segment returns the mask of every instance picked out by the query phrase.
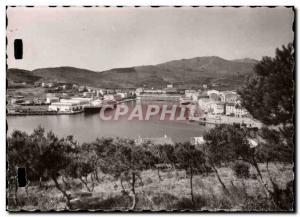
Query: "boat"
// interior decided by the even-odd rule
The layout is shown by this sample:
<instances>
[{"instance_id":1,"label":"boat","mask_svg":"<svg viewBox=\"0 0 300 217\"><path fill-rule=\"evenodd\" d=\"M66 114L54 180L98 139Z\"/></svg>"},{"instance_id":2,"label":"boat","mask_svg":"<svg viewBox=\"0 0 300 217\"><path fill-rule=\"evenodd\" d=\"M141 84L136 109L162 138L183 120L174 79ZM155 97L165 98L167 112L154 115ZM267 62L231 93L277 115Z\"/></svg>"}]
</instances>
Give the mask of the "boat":
<instances>
[{"instance_id":1,"label":"boat","mask_svg":"<svg viewBox=\"0 0 300 217\"><path fill-rule=\"evenodd\" d=\"M85 106L84 108L84 112L87 113L96 113L100 112L101 108L101 106L94 106L90 105L92 106Z\"/></svg>"},{"instance_id":2,"label":"boat","mask_svg":"<svg viewBox=\"0 0 300 217\"><path fill-rule=\"evenodd\" d=\"M101 109L103 104L102 105L102 100L97 99L92 101L91 100L90 104L84 105L83 108L84 112L87 113L96 113L100 112Z\"/></svg>"}]
</instances>

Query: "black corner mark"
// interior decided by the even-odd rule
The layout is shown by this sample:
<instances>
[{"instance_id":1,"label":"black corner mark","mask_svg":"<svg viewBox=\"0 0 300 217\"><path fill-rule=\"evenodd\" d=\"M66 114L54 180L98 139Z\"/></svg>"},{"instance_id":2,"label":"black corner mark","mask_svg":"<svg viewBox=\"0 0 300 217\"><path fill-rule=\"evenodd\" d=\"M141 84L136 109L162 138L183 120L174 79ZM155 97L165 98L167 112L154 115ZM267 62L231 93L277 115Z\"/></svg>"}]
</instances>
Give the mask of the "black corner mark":
<instances>
[{"instance_id":1,"label":"black corner mark","mask_svg":"<svg viewBox=\"0 0 300 217\"><path fill-rule=\"evenodd\" d=\"M17 173L18 186L21 187L25 187L27 183L26 178L26 172L25 168L18 168Z\"/></svg>"},{"instance_id":2,"label":"black corner mark","mask_svg":"<svg viewBox=\"0 0 300 217\"><path fill-rule=\"evenodd\" d=\"M14 53L15 59L22 59L23 57L23 44L22 39L15 39L14 44Z\"/></svg>"}]
</instances>

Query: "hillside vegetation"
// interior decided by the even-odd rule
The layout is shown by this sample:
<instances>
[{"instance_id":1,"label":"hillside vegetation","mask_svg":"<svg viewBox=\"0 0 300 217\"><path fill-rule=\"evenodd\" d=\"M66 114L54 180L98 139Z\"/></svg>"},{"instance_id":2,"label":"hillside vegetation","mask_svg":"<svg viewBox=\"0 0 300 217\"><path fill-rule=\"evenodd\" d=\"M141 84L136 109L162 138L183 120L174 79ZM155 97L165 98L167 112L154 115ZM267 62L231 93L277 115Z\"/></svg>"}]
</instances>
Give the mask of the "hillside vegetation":
<instances>
[{"instance_id":1,"label":"hillside vegetation","mask_svg":"<svg viewBox=\"0 0 300 217\"><path fill-rule=\"evenodd\" d=\"M8 146L7 197L9 210L49 210L53 209L58 210L64 209L75 210L81 209L98 210L150 210L154 211L165 210L213 210L248 211L293 211L293 166L289 158L278 161L275 155L271 158L264 156L264 149L259 148L251 148L247 138L253 131L235 126L223 126L215 127L204 136L207 142L203 147L193 145L188 142L174 145L155 145L148 143L137 146L133 140L116 138L100 138L93 142L80 144L71 135L64 138L59 138L51 132L46 132L43 128L39 127L30 134L16 130L8 138ZM27 185L24 189L18 187L18 181L15 174L19 167L25 168L27 181Z\"/></svg>"},{"instance_id":2,"label":"hillside vegetation","mask_svg":"<svg viewBox=\"0 0 300 217\"><path fill-rule=\"evenodd\" d=\"M189 59L176 60L156 65L141 66L125 68L117 68L105 71L99 72L71 67L42 68L30 71L17 69L8 69L7 74L8 82L13 81L17 82L24 81L28 83L32 83L38 80L43 81L59 81L74 82L83 85L87 85L106 88L134 88L142 86L155 87L160 88L169 83L173 83L178 87L185 88L198 87L203 84L209 84L218 83L222 87L229 87L233 89L240 87L245 77L253 73L253 68L258 61L250 59L232 60L226 60L219 57L212 56L210 57L200 57Z\"/></svg>"}]
</instances>

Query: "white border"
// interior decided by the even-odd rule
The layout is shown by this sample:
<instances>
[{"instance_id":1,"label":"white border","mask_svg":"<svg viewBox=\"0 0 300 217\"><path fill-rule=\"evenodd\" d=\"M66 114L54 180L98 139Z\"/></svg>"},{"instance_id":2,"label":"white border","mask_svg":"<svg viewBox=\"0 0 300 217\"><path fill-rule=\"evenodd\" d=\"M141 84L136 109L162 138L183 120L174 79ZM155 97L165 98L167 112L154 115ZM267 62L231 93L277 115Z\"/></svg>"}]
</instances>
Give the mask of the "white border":
<instances>
[{"instance_id":1,"label":"white border","mask_svg":"<svg viewBox=\"0 0 300 217\"><path fill-rule=\"evenodd\" d=\"M152 0L150 1L144 0L89 0L2 0L1 4L10 5L126 5L130 6L137 5L146 5L144 6L153 5L187 5L185 6L194 5L230 5L228 6L237 5L243 5L241 6L250 5L295 5L297 1L295 0L248 0L241 1L241 0L213 1L209 0L202 0L201 2L198 0Z\"/></svg>"},{"instance_id":2,"label":"white border","mask_svg":"<svg viewBox=\"0 0 300 217\"><path fill-rule=\"evenodd\" d=\"M82 5L108 5L115 6L119 5L128 6L141 5L139 6L158 5L183 5L187 6L196 5L229 5L227 6L236 5L234 6L243 5L284 5L295 6L296 8L300 8L300 1L294 0L233 0L225 1L201 0L201 2L198 0L153 0L151 1L143 0L81 0L1 0L0 3L0 71L1 73L0 82L0 151L0 212L1 216L7 216L10 214L6 210L6 196L5 187L6 183L5 164L5 156L6 120L5 116L6 112L5 103L6 99L5 94L5 82L6 75L5 71L6 65L6 46L5 42L6 30L5 20L6 14L6 5L75 5L79 6ZM86 216L85 212L84 213L76 214L76 216ZM96 213L99 215L107 216L112 214ZM299 176L297 179L297 186L299 189ZM297 156L299 156L299 146L297 149ZM33 216L37 214L28 214L25 216ZM43 216L49 216L53 214L47 213ZM297 20L297 29L299 29L299 23ZM299 209L299 200L297 200L297 206ZM272 214L272 216L278 216L281 214ZM299 87L296 94L299 96ZM211 217L219 214L210 214ZM297 128L297 133L299 136L299 128ZM152 216L160 214L149 214ZM299 174L299 170L297 168L297 174ZM70 215L72 214L64 213L66 215ZM256 214L261 216L264 214ZM300 99L297 96L297 101ZM298 107L297 112L300 111ZM296 82L298 84L298 78ZM299 55L297 61L299 60Z\"/></svg>"}]
</instances>

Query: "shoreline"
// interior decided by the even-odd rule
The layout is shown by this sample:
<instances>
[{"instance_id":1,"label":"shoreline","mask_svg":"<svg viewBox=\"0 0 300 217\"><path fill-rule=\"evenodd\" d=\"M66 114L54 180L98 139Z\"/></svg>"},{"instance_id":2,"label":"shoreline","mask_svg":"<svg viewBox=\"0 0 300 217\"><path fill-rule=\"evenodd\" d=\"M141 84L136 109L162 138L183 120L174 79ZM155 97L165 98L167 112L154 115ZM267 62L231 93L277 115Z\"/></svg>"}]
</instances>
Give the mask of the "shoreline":
<instances>
[{"instance_id":1,"label":"shoreline","mask_svg":"<svg viewBox=\"0 0 300 217\"><path fill-rule=\"evenodd\" d=\"M82 113L86 112L84 110L69 112L60 112L44 110L38 111L20 112L9 112L7 109L6 115L9 116L36 116L53 115L73 115ZM119 101L115 102L115 105L136 100L136 98L126 98L126 99Z\"/></svg>"},{"instance_id":2,"label":"shoreline","mask_svg":"<svg viewBox=\"0 0 300 217\"><path fill-rule=\"evenodd\" d=\"M68 112L63 112L43 111L39 111L37 112L7 112L6 115L9 116L37 116L54 115L73 115L81 113L85 112L84 111Z\"/></svg>"},{"instance_id":3,"label":"shoreline","mask_svg":"<svg viewBox=\"0 0 300 217\"><path fill-rule=\"evenodd\" d=\"M226 124L230 125L237 124L244 125L251 128L261 128L262 126L262 124L254 119L242 117L230 117L222 115L223 116L219 115L220 119L216 119L211 117L206 117L206 120L205 120L194 118L189 117L189 121L198 123L201 125L209 124L218 125Z\"/></svg>"}]
</instances>

